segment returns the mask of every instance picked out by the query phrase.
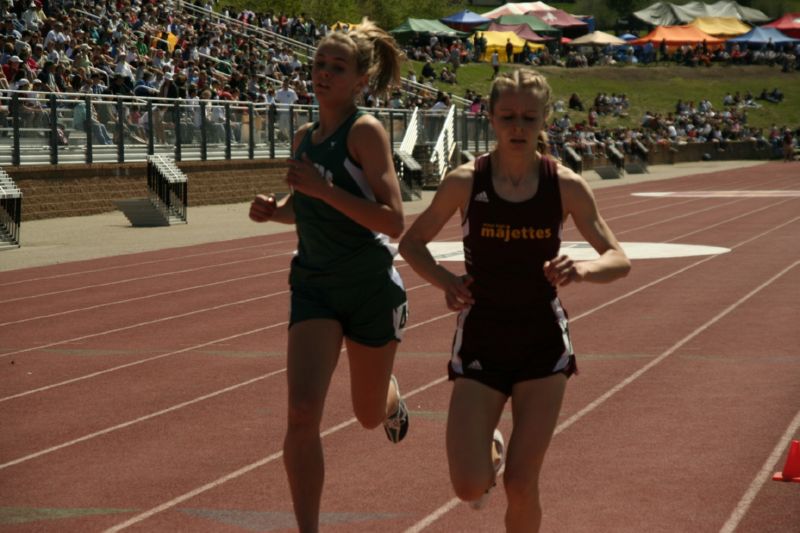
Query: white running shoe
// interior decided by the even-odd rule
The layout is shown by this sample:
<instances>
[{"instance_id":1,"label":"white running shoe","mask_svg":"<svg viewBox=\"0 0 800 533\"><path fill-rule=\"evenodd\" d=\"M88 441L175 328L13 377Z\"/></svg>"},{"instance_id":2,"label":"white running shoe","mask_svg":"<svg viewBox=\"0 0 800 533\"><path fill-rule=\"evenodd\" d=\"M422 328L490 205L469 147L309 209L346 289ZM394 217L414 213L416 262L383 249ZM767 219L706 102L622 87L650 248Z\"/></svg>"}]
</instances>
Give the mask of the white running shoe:
<instances>
[{"instance_id":1,"label":"white running shoe","mask_svg":"<svg viewBox=\"0 0 800 533\"><path fill-rule=\"evenodd\" d=\"M492 444L493 450L495 477L496 477L503 467L505 462L505 446L503 437L501 433L497 428L494 431ZM491 489L496 485L496 479L482 496L476 500L469 502L470 507L475 510L479 510L483 508L488 500Z\"/></svg>"},{"instance_id":2,"label":"white running shoe","mask_svg":"<svg viewBox=\"0 0 800 533\"><path fill-rule=\"evenodd\" d=\"M409 424L409 413L405 401L402 399L396 377L392 374L391 380L394 384L398 399L398 405L396 411L384 421L384 428L388 439L394 443L398 443L403 440L408 430Z\"/></svg>"}]
</instances>

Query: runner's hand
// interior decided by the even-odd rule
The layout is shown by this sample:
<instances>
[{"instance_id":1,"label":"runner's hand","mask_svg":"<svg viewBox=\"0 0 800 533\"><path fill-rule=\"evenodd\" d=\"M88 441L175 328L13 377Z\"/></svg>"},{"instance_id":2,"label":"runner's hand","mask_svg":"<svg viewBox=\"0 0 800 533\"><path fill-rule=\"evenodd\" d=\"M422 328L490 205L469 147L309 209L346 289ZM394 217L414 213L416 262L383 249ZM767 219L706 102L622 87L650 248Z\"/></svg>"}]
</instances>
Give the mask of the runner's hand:
<instances>
[{"instance_id":1,"label":"runner's hand","mask_svg":"<svg viewBox=\"0 0 800 533\"><path fill-rule=\"evenodd\" d=\"M299 191L309 196L317 198L322 198L327 190L332 186L325 178L305 153L301 159L290 158L288 161L289 167L287 174L286 181L289 187L293 190Z\"/></svg>"},{"instance_id":2,"label":"runner's hand","mask_svg":"<svg viewBox=\"0 0 800 533\"><path fill-rule=\"evenodd\" d=\"M470 275L456 276L448 271L448 277L442 287L445 293L446 304L449 309L453 311L460 311L474 304L474 300L468 287L473 283L473 279Z\"/></svg>"},{"instance_id":3,"label":"runner's hand","mask_svg":"<svg viewBox=\"0 0 800 533\"><path fill-rule=\"evenodd\" d=\"M250 205L249 218L256 222L265 222L271 219L277 207L277 203L274 194L267 195L257 195Z\"/></svg>"},{"instance_id":4,"label":"runner's hand","mask_svg":"<svg viewBox=\"0 0 800 533\"><path fill-rule=\"evenodd\" d=\"M577 282L582 281L583 277L579 269L578 264L569 257L565 255L560 255L549 261L545 261L543 268L546 279L554 286L565 286L572 282Z\"/></svg>"}]
</instances>

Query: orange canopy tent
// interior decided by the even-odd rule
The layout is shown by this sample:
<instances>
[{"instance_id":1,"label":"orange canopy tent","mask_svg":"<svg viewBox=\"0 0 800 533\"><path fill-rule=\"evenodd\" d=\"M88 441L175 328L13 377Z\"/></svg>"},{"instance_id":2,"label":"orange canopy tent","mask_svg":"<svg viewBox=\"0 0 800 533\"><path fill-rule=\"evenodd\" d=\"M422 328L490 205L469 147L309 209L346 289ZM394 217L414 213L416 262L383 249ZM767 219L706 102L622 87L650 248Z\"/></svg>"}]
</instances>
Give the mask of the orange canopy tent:
<instances>
[{"instance_id":1,"label":"orange canopy tent","mask_svg":"<svg viewBox=\"0 0 800 533\"><path fill-rule=\"evenodd\" d=\"M717 38L702 31L693 26L686 25L682 26L658 26L651 32L645 36L629 42L629 44L638 45L643 45L651 42L657 48L663 40L670 50L683 45L689 45L693 46L705 42L709 48L714 49L720 48L724 44L724 39Z\"/></svg>"}]
</instances>

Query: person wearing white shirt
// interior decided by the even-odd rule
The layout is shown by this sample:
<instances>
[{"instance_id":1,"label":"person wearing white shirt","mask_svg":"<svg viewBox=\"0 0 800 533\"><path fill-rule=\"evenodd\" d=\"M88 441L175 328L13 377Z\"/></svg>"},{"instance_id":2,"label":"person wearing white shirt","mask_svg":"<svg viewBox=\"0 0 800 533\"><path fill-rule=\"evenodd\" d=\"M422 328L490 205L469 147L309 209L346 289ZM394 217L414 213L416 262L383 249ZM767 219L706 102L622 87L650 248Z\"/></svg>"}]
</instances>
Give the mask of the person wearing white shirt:
<instances>
[{"instance_id":1,"label":"person wearing white shirt","mask_svg":"<svg viewBox=\"0 0 800 533\"><path fill-rule=\"evenodd\" d=\"M294 105L298 99L298 95L291 87L288 78L283 81L282 88L275 93L275 103L277 104ZM278 110L278 121L279 133L285 135L287 139L291 138L289 119L291 111L285 107Z\"/></svg>"}]
</instances>

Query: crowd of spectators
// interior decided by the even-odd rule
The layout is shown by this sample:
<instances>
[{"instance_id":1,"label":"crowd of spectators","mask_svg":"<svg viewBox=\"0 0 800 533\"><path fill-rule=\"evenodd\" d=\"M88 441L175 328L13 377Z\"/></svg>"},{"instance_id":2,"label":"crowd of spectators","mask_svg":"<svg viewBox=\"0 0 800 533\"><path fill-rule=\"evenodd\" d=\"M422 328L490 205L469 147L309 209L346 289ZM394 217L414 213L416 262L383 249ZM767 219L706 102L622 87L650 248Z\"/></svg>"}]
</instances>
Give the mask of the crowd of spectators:
<instances>
[{"instance_id":1,"label":"crowd of spectators","mask_svg":"<svg viewBox=\"0 0 800 533\"><path fill-rule=\"evenodd\" d=\"M717 151L725 151L731 142L754 141L759 149L769 150L769 157L780 157L785 153L787 141L794 146L800 132L800 128L794 131L790 127L774 124L767 130L751 127L748 123L748 109L758 105L752 95L726 94L722 99L721 106L718 110L709 99L704 99L698 102L678 100L674 110L666 113L646 111L641 119L639 126L634 128L619 127L615 128L600 127L592 124L592 115L598 111L597 103L608 98L604 93L598 93L594 104L589 109L587 119L572 122L570 112L584 109L576 95L570 98L570 108L565 110L557 101L554 107L555 114L548 128L551 150L560 158L568 147L583 158L608 157L610 147L616 148L622 154L635 155L643 147L648 150L656 146L674 150L681 145L696 143L711 143ZM782 94L777 88L772 93ZM761 94L770 95L766 90Z\"/></svg>"},{"instance_id":2,"label":"crowd of spectators","mask_svg":"<svg viewBox=\"0 0 800 533\"><path fill-rule=\"evenodd\" d=\"M287 103L310 104L314 102L308 62L298 58L294 50L275 41L261 41L246 35L236 24L223 24L192 10L179 11L173 0L92 0L68 2L41 0L0 0L0 14L3 26L0 30L0 91L21 90L23 127L34 131L45 129L50 121L45 105L47 93L78 93L146 98L180 98L192 104L184 115L176 117L166 105L157 107L151 120L138 105L124 105L125 134L131 140L144 142L144 126L153 122L158 140L162 142L164 130L175 129L176 120L187 134L197 133L199 100L241 102L280 103L279 92L292 94L284 99ZM307 18L246 11L233 15L241 21L274 30L288 37L313 42L326 28ZM103 144L113 142L116 135L117 108L97 101L87 110L73 105L72 130L79 130L87 118L100 124L92 126L96 141ZM214 105L207 105L206 110L211 138L218 138L221 118ZM196 7L211 9L211 2L196 2ZM5 119L11 110L0 108L0 118ZM242 116L234 116L234 123L241 122Z\"/></svg>"},{"instance_id":3,"label":"crowd of spectators","mask_svg":"<svg viewBox=\"0 0 800 533\"><path fill-rule=\"evenodd\" d=\"M186 100L185 113L177 117L167 105L156 107L152 118L143 106L125 105L123 133L128 139L144 143L152 123L157 142L166 142L165 132L178 130L192 138L203 123L209 140L221 140L227 133L222 123L230 122L233 141L241 141L245 116L238 112L226 118L221 102L259 102L269 104L314 104L309 63L290 47L250 36L237 24L224 24L193 10L179 10L172 0L90 0L80 1L26 0L0 0L1 27L0 32L0 91L17 90L36 96L23 100L20 111L26 127L45 131L50 121L45 100L48 93L77 93ZM703 104L682 103L672 114L646 113L639 128L623 131L599 128L599 116L627 116L629 105L626 95L598 93L594 101L585 105L576 94L569 98L567 110L563 101L555 101L552 139L574 144L581 154L591 157L611 141L627 149L632 138L654 143L677 143L710 140L724 147L726 141L747 138L773 139L774 133L760 134L747 126L746 109L760 106L759 101L779 103L783 96L776 88L757 95L726 95L720 113ZM447 109L453 96L430 86L434 81L457 85L460 65L480 60L486 49L486 41L478 31L468 39L440 39L434 36L405 46L408 57L424 62L419 74L409 68L404 86L397 88L385 102L368 93L364 97L364 105L397 108ZM689 55L716 60L750 62L794 60L800 50L768 47L758 53L734 48L729 51L712 51L702 45L667 52L663 46L593 48L587 56L581 49L569 50L563 57L558 49L525 50L510 59L522 63L572 66L665 60L687 63ZM223 11L223 15L312 45L331 28L308 17L247 10L240 12ZM80 101L71 108L72 130L81 130L89 118L96 143L113 143L117 134L117 107L96 101L87 107ZM485 114L485 98L468 89L465 95L471 112ZM288 136L288 113L278 113L278 138ZM587 115L574 126L567 117L576 111ZM196 8L212 9L212 0L195 1ZM7 117L10 109L0 109L0 119Z\"/></svg>"}]
</instances>

